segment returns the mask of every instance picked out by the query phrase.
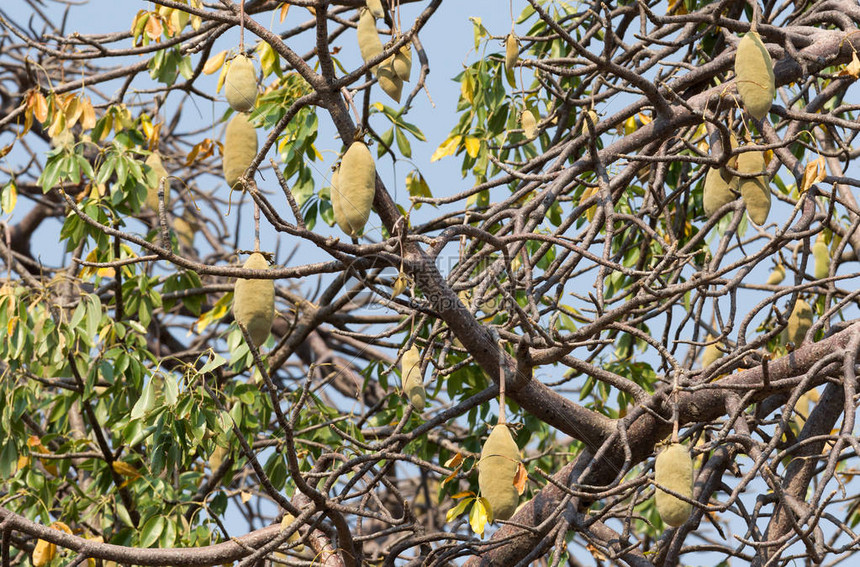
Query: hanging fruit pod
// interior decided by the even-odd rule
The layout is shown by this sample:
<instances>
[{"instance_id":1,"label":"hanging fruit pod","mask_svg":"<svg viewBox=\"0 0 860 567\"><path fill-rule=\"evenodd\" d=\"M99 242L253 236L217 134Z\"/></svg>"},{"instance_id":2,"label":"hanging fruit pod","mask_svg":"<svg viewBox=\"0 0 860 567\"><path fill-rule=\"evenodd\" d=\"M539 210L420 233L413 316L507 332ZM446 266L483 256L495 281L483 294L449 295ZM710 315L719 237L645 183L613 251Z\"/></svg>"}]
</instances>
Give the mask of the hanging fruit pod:
<instances>
[{"instance_id":1,"label":"hanging fruit pod","mask_svg":"<svg viewBox=\"0 0 860 567\"><path fill-rule=\"evenodd\" d=\"M739 189L747 209L750 218L756 225L763 225L767 219L771 205L771 197L766 175L762 175L752 178L743 178L739 180ZM763 152L752 151L743 153L738 156L738 165L737 170L742 173L749 174L763 172L766 166Z\"/></svg>"},{"instance_id":2,"label":"hanging fruit pod","mask_svg":"<svg viewBox=\"0 0 860 567\"><path fill-rule=\"evenodd\" d=\"M394 57L389 57L377 70L378 82L383 91L394 100L399 103L402 93L403 81L397 74L394 69Z\"/></svg>"},{"instance_id":3,"label":"hanging fruit pod","mask_svg":"<svg viewBox=\"0 0 860 567\"><path fill-rule=\"evenodd\" d=\"M403 82L408 82L411 76L412 58L412 48L410 42L401 47L395 55L393 65L394 71Z\"/></svg>"},{"instance_id":4,"label":"hanging fruit pod","mask_svg":"<svg viewBox=\"0 0 860 567\"><path fill-rule=\"evenodd\" d=\"M254 344L258 347L265 342L270 333L274 317L274 279L249 279L239 278L235 284L232 310L235 320L245 326L249 333ZM269 266L267 261L262 254L254 252L244 264L243 268L248 269L267 270Z\"/></svg>"},{"instance_id":5,"label":"hanging fruit pod","mask_svg":"<svg viewBox=\"0 0 860 567\"><path fill-rule=\"evenodd\" d=\"M365 64L383 52L383 46L378 34L375 20L369 10L363 8L360 12L359 22L357 28L357 35L359 46L361 56ZM372 72L376 73L378 65L372 68Z\"/></svg>"},{"instance_id":6,"label":"hanging fruit pod","mask_svg":"<svg viewBox=\"0 0 860 567\"><path fill-rule=\"evenodd\" d=\"M735 68L737 89L745 108L749 114L758 120L763 119L769 112L775 93L775 80L772 60L758 33L750 30L739 42L735 59Z\"/></svg>"},{"instance_id":7,"label":"hanging fruit pod","mask_svg":"<svg viewBox=\"0 0 860 567\"><path fill-rule=\"evenodd\" d=\"M498 424L492 430L482 449L480 459L478 463L480 494L489 502L493 520L508 520L514 513L518 505L519 495L514 481L519 464L519 450L506 424Z\"/></svg>"},{"instance_id":8,"label":"hanging fruit pod","mask_svg":"<svg viewBox=\"0 0 860 567\"><path fill-rule=\"evenodd\" d=\"M223 153L223 172L228 185L232 189L242 189L242 187L237 187L239 179L251 164L256 156L258 149L258 142L256 130L249 120L249 115L245 113L237 113L231 120L227 126Z\"/></svg>"},{"instance_id":9,"label":"hanging fruit pod","mask_svg":"<svg viewBox=\"0 0 860 567\"><path fill-rule=\"evenodd\" d=\"M692 498L693 492L693 463L688 449L679 443L673 443L659 454L655 462L655 482L658 486L655 496L657 509L663 522L674 527L682 526L690 516L693 505L664 491L659 488L664 487L688 498Z\"/></svg>"},{"instance_id":10,"label":"hanging fruit pod","mask_svg":"<svg viewBox=\"0 0 860 567\"><path fill-rule=\"evenodd\" d=\"M248 112L254 108L257 95L257 89L256 76L252 59L240 53L230 64L225 79L225 94L230 107L239 112Z\"/></svg>"},{"instance_id":11,"label":"hanging fruit pod","mask_svg":"<svg viewBox=\"0 0 860 567\"><path fill-rule=\"evenodd\" d=\"M372 156L366 145L361 142L353 142L345 153L337 174L337 183L332 185L332 204L334 216L337 223L345 233L352 237L359 237L369 217L375 193L375 164Z\"/></svg>"}]
</instances>

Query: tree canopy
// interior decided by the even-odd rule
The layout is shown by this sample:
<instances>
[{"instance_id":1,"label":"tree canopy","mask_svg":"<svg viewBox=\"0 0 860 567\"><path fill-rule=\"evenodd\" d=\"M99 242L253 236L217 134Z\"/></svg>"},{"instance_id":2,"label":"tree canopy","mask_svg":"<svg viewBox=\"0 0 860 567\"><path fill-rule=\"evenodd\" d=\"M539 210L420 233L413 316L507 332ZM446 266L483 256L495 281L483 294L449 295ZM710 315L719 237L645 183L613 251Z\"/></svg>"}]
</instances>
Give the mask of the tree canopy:
<instances>
[{"instance_id":1,"label":"tree canopy","mask_svg":"<svg viewBox=\"0 0 860 567\"><path fill-rule=\"evenodd\" d=\"M611 3L522 0L485 4L436 0L152 0L123 22L103 14L113 1L24 0L0 7L0 260L5 268L0 297L0 565L516 565L837 564L860 548L856 429L860 228L858 148L860 9L856 1L626 0ZM424 46L455 17L471 23L474 45L454 59ZM433 105L430 71L458 88L457 105ZM85 33L68 24L82 13L92 20ZM426 134L441 123L448 134L435 139Z\"/></svg>"}]
</instances>

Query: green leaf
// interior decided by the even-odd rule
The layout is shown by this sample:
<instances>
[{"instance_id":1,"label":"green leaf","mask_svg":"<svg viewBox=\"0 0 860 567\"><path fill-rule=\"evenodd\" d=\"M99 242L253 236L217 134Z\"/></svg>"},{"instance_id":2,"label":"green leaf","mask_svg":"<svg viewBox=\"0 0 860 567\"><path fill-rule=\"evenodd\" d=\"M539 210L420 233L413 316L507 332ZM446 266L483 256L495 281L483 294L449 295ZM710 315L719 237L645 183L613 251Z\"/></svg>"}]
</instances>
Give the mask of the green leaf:
<instances>
[{"instance_id":1,"label":"green leaf","mask_svg":"<svg viewBox=\"0 0 860 567\"><path fill-rule=\"evenodd\" d=\"M140 547L147 548L153 545L161 535L165 526L165 518L159 514L148 519L143 526L140 533Z\"/></svg>"},{"instance_id":2,"label":"green leaf","mask_svg":"<svg viewBox=\"0 0 860 567\"><path fill-rule=\"evenodd\" d=\"M18 453L14 438L9 438L0 453L0 479L9 479L14 475L17 469L17 465Z\"/></svg>"},{"instance_id":3,"label":"green leaf","mask_svg":"<svg viewBox=\"0 0 860 567\"><path fill-rule=\"evenodd\" d=\"M131 413L131 420L139 419L143 417L152 410L156 402L156 393L153 379L150 380L145 387L142 394L133 407Z\"/></svg>"},{"instance_id":4,"label":"green leaf","mask_svg":"<svg viewBox=\"0 0 860 567\"><path fill-rule=\"evenodd\" d=\"M394 129L398 148L403 155L408 158L411 158L411 147L410 143L403 132L401 128L395 127Z\"/></svg>"}]
</instances>

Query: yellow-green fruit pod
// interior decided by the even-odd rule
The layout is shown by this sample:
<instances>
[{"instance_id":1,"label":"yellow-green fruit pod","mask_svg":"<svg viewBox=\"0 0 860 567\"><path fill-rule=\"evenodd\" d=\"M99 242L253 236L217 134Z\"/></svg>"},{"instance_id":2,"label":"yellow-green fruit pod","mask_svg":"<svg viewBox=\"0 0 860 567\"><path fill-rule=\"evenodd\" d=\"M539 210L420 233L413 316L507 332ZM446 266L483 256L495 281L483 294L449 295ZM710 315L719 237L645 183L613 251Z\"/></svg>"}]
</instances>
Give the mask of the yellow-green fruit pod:
<instances>
[{"instance_id":1,"label":"yellow-green fruit pod","mask_svg":"<svg viewBox=\"0 0 860 567\"><path fill-rule=\"evenodd\" d=\"M384 17L384 11L382 5L381 0L366 0L366 5L367 9L374 18L378 19Z\"/></svg>"},{"instance_id":2,"label":"yellow-green fruit pod","mask_svg":"<svg viewBox=\"0 0 860 567\"><path fill-rule=\"evenodd\" d=\"M516 63L518 58L519 48L518 42L516 38L513 34L507 34L505 41L505 68L508 73L512 72Z\"/></svg>"},{"instance_id":3,"label":"yellow-green fruit pod","mask_svg":"<svg viewBox=\"0 0 860 567\"><path fill-rule=\"evenodd\" d=\"M403 82L408 82L411 76L412 58L411 44L407 43L399 49L399 51L395 54L393 66L394 71Z\"/></svg>"},{"instance_id":4,"label":"yellow-green fruit pod","mask_svg":"<svg viewBox=\"0 0 860 567\"><path fill-rule=\"evenodd\" d=\"M377 70L378 82L384 92L394 100L399 103L401 97L403 82L394 70L393 66L394 58L392 57L385 61Z\"/></svg>"},{"instance_id":5,"label":"yellow-green fruit pod","mask_svg":"<svg viewBox=\"0 0 860 567\"><path fill-rule=\"evenodd\" d=\"M768 278L766 282L767 285L778 285L784 280L785 276L785 269L782 264L778 264L771 273Z\"/></svg>"},{"instance_id":6,"label":"yellow-green fruit pod","mask_svg":"<svg viewBox=\"0 0 860 567\"><path fill-rule=\"evenodd\" d=\"M693 463L688 449L681 444L675 443L667 447L657 456L655 464L655 482L658 486L655 497L657 509L663 522L674 527L681 526L690 517L693 505L659 489L664 487L688 498L692 498L693 492Z\"/></svg>"},{"instance_id":7,"label":"yellow-green fruit pod","mask_svg":"<svg viewBox=\"0 0 860 567\"><path fill-rule=\"evenodd\" d=\"M751 220L758 225L765 224L771 205L771 198L767 180L765 174L754 178L743 178L739 180L739 189ZM738 165L737 170L742 173L753 173L762 172L765 168L765 161L763 152L746 152L738 156Z\"/></svg>"},{"instance_id":8,"label":"yellow-green fruit pod","mask_svg":"<svg viewBox=\"0 0 860 567\"><path fill-rule=\"evenodd\" d=\"M152 153L147 158L144 163L152 169L155 174L155 183L147 185L147 191L145 203L150 209L157 212L158 208L158 190L162 179L165 179L165 199L169 203L170 186L170 182L167 171L164 167L160 156L156 153Z\"/></svg>"},{"instance_id":9,"label":"yellow-green fruit pod","mask_svg":"<svg viewBox=\"0 0 860 567\"><path fill-rule=\"evenodd\" d=\"M500 424L494 427L483 446L480 459L478 463L480 494L490 503L493 520L508 520L514 513L518 504L519 494L514 484L514 480L519 464L519 450L506 424Z\"/></svg>"},{"instance_id":10,"label":"yellow-green fruit pod","mask_svg":"<svg viewBox=\"0 0 860 567\"><path fill-rule=\"evenodd\" d=\"M371 153L365 144L361 142L353 142L344 155L337 177L337 184L332 187L332 206L335 219L339 227L352 238L360 235L369 217L375 192L375 166Z\"/></svg>"},{"instance_id":11,"label":"yellow-green fruit pod","mask_svg":"<svg viewBox=\"0 0 860 567\"><path fill-rule=\"evenodd\" d=\"M709 168L705 178L703 194L703 204L706 215L710 217L725 204L730 203L736 199L735 195L733 191L738 189L738 179L733 176L723 174L721 169L717 169Z\"/></svg>"},{"instance_id":12,"label":"yellow-green fruit pod","mask_svg":"<svg viewBox=\"0 0 860 567\"><path fill-rule=\"evenodd\" d=\"M401 373L403 390L410 402L417 411L423 411L425 407L426 394L424 389L420 363L421 355L417 347L414 344L410 349L405 352L401 359Z\"/></svg>"},{"instance_id":13,"label":"yellow-green fruit pod","mask_svg":"<svg viewBox=\"0 0 860 567\"><path fill-rule=\"evenodd\" d=\"M269 337L274 317L274 279L249 279L239 278L235 284L233 306L233 315L236 321L244 325L247 329L255 346L259 347ZM249 258L242 267L246 269L256 269L261 270L268 269L268 263L262 254L255 252Z\"/></svg>"},{"instance_id":14,"label":"yellow-green fruit pod","mask_svg":"<svg viewBox=\"0 0 860 567\"><path fill-rule=\"evenodd\" d=\"M525 135L528 140L532 140L537 136L538 130L535 117L531 110L526 109L522 113L520 117L522 127Z\"/></svg>"},{"instance_id":15,"label":"yellow-green fruit pod","mask_svg":"<svg viewBox=\"0 0 860 567\"><path fill-rule=\"evenodd\" d=\"M254 108L257 95L257 89L256 76L252 60L243 54L239 54L230 64L225 80L225 94L230 107L239 112L247 112Z\"/></svg>"},{"instance_id":16,"label":"yellow-green fruit pod","mask_svg":"<svg viewBox=\"0 0 860 567\"><path fill-rule=\"evenodd\" d=\"M702 357L702 367L706 368L725 355L723 351L718 348L719 344L717 343L707 344L704 350ZM712 341L713 337L708 334L708 341Z\"/></svg>"},{"instance_id":17,"label":"yellow-green fruit pod","mask_svg":"<svg viewBox=\"0 0 860 567\"><path fill-rule=\"evenodd\" d=\"M246 113L237 113L231 120L227 126L223 154L223 168L225 179L230 189L242 189L241 185L237 187L239 177L243 175L254 159L258 150L258 142L256 130L250 122Z\"/></svg>"},{"instance_id":18,"label":"yellow-green fruit pod","mask_svg":"<svg viewBox=\"0 0 860 567\"><path fill-rule=\"evenodd\" d=\"M375 20L370 11L362 8L357 29L357 34L360 52L363 60L366 63L383 52L383 46L377 31ZM373 68L374 73L378 66Z\"/></svg>"},{"instance_id":19,"label":"yellow-green fruit pod","mask_svg":"<svg viewBox=\"0 0 860 567\"><path fill-rule=\"evenodd\" d=\"M830 257L828 248L824 240L819 237L813 245L812 248L812 252L814 259L814 277L818 280L825 278L829 275L830 261Z\"/></svg>"},{"instance_id":20,"label":"yellow-green fruit pod","mask_svg":"<svg viewBox=\"0 0 860 567\"><path fill-rule=\"evenodd\" d=\"M744 35L739 43L735 59L735 68L737 88L745 108L749 114L758 120L763 119L769 111L775 94L775 83L772 59L757 33L751 31Z\"/></svg>"},{"instance_id":21,"label":"yellow-green fruit pod","mask_svg":"<svg viewBox=\"0 0 860 567\"><path fill-rule=\"evenodd\" d=\"M807 332L812 325L812 307L805 301L799 299L796 303L794 309L789 317L786 329L786 339L797 347L801 345Z\"/></svg>"}]
</instances>

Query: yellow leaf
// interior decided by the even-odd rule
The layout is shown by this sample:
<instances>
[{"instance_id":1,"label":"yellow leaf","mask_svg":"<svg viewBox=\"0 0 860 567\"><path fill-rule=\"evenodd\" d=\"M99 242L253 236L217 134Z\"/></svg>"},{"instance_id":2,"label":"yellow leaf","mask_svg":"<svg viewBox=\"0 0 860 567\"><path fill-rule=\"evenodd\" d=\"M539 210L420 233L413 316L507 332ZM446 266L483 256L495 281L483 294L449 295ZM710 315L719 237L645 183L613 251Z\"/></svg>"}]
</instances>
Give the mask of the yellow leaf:
<instances>
[{"instance_id":1,"label":"yellow leaf","mask_svg":"<svg viewBox=\"0 0 860 567\"><path fill-rule=\"evenodd\" d=\"M229 68L229 63L221 67L221 71L218 78L216 86L216 94L219 93L225 81L227 72Z\"/></svg>"},{"instance_id":2,"label":"yellow leaf","mask_svg":"<svg viewBox=\"0 0 860 567\"><path fill-rule=\"evenodd\" d=\"M467 154L472 158L477 158L480 147L480 140L475 137L469 136L465 138L464 143L466 150Z\"/></svg>"},{"instance_id":3,"label":"yellow leaf","mask_svg":"<svg viewBox=\"0 0 860 567\"><path fill-rule=\"evenodd\" d=\"M56 521L52 523L50 527L57 530L62 531L70 535L74 535L72 531L68 525L61 521Z\"/></svg>"},{"instance_id":4,"label":"yellow leaf","mask_svg":"<svg viewBox=\"0 0 860 567\"><path fill-rule=\"evenodd\" d=\"M41 122L46 121L48 110L47 100L41 92L33 90L28 97L27 104L28 110L32 111L35 118Z\"/></svg>"},{"instance_id":5,"label":"yellow leaf","mask_svg":"<svg viewBox=\"0 0 860 567\"><path fill-rule=\"evenodd\" d=\"M491 507L486 499L482 497L478 497L475 501L470 513L469 522L473 532L483 537L484 531L491 514Z\"/></svg>"},{"instance_id":6,"label":"yellow leaf","mask_svg":"<svg viewBox=\"0 0 860 567\"><path fill-rule=\"evenodd\" d=\"M150 17L146 20L145 30L148 37L152 40L159 39L163 32L163 27L161 21L161 17L156 14L150 14Z\"/></svg>"},{"instance_id":7,"label":"yellow leaf","mask_svg":"<svg viewBox=\"0 0 860 567\"><path fill-rule=\"evenodd\" d=\"M826 167L824 158L820 156L815 160L807 163L802 177L801 184L799 189L800 193L804 193L810 189L812 185L821 181L826 177Z\"/></svg>"},{"instance_id":8,"label":"yellow leaf","mask_svg":"<svg viewBox=\"0 0 860 567\"><path fill-rule=\"evenodd\" d=\"M133 480L141 477L140 472L133 466L128 463L121 461L115 461L112 463L112 467L115 472L120 475Z\"/></svg>"},{"instance_id":9,"label":"yellow leaf","mask_svg":"<svg viewBox=\"0 0 860 567\"><path fill-rule=\"evenodd\" d=\"M582 205L590 199L590 198L598 193L599 189L597 186L586 188L582 195L578 204ZM596 205L595 205L586 210L586 216L589 221L592 221L596 212Z\"/></svg>"},{"instance_id":10,"label":"yellow leaf","mask_svg":"<svg viewBox=\"0 0 860 567\"><path fill-rule=\"evenodd\" d=\"M448 138L438 147L431 157L431 163L449 155L452 155L456 152L462 138L459 134Z\"/></svg>"},{"instance_id":11,"label":"yellow leaf","mask_svg":"<svg viewBox=\"0 0 860 567\"><path fill-rule=\"evenodd\" d=\"M448 468L453 468L458 467L462 463L464 459L462 453L458 452L451 458L445 462L444 466Z\"/></svg>"},{"instance_id":12,"label":"yellow leaf","mask_svg":"<svg viewBox=\"0 0 860 567\"><path fill-rule=\"evenodd\" d=\"M860 78L860 59L855 51L852 55L852 61L843 68L836 76L850 76L856 79Z\"/></svg>"},{"instance_id":13,"label":"yellow leaf","mask_svg":"<svg viewBox=\"0 0 860 567\"><path fill-rule=\"evenodd\" d=\"M282 24L284 20L287 15L288 12L290 7L290 4L285 2L281 5L280 9L279 20Z\"/></svg>"},{"instance_id":14,"label":"yellow leaf","mask_svg":"<svg viewBox=\"0 0 860 567\"><path fill-rule=\"evenodd\" d=\"M212 309L202 314L196 323L197 333L202 333L206 327L225 316L232 302L233 293L227 293L215 303Z\"/></svg>"},{"instance_id":15,"label":"yellow leaf","mask_svg":"<svg viewBox=\"0 0 860 567\"><path fill-rule=\"evenodd\" d=\"M13 211L17 202L17 187L13 180L10 182L3 191L2 196L0 196L0 205L4 214L11 214Z\"/></svg>"},{"instance_id":16,"label":"yellow leaf","mask_svg":"<svg viewBox=\"0 0 860 567\"><path fill-rule=\"evenodd\" d=\"M227 50L224 50L209 58L204 65L203 69L203 73L209 75L213 74L221 68L225 60L227 54Z\"/></svg>"},{"instance_id":17,"label":"yellow leaf","mask_svg":"<svg viewBox=\"0 0 860 567\"><path fill-rule=\"evenodd\" d=\"M56 554L56 544L39 539L37 542L32 555L32 565L35 567L43 567L52 561Z\"/></svg>"},{"instance_id":18,"label":"yellow leaf","mask_svg":"<svg viewBox=\"0 0 860 567\"><path fill-rule=\"evenodd\" d=\"M474 81L470 73L466 72L463 77L463 81L461 83L461 94L465 100L471 104L473 104L474 100Z\"/></svg>"},{"instance_id":19,"label":"yellow leaf","mask_svg":"<svg viewBox=\"0 0 860 567\"><path fill-rule=\"evenodd\" d=\"M240 493L240 497L243 504L245 504L250 501L253 496L251 492L242 490Z\"/></svg>"},{"instance_id":20,"label":"yellow leaf","mask_svg":"<svg viewBox=\"0 0 860 567\"><path fill-rule=\"evenodd\" d=\"M397 277L392 288L392 297L399 296L407 288L409 281L408 277L402 272L400 272Z\"/></svg>"},{"instance_id":21,"label":"yellow leaf","mask_svg":"<svg viewBox=\"0 0 860 567\"><path fill-rule=\"evenodd\" d=\"M90 130L95 126L96 122L95 111L90 98L85 96L80 99L81 113L80 124L84 130Z\"/></svg>"},{"instance_id":22,"label":"yellow leaf","mask_svg":"<svg viewBox=\"0 0 860 567\"><path fill-rule=\"evenodd\" d=\"M678 15L684 15L688 13L687 9L685 5L684 0L670 0L666 13L668 15L674 13Z\"/></svg>"},{"instance_id":23,"label":"yellow leaf","mask_svg":"<svg viewBox=\"0 0 860 567\"><path fill-rule=\"evenodd\" d=\"M457 499L458 499L470 496L475 496L474 492L470 491L462 491L464 492L460 492L453 495L452 498Z\"/></svg>"},{"instance_id":24,"label":"yellow leaf","mask_svg":"<svg viewBox=\"0 0 860 567\"><path fill-rule=\"evenodd\" d=\"M52 123L48 130L48 133L51 138L55 138L62 132L66 129L65 114L60 112L54 114L55 115Z\"/></svg>"},{"instance_id":25,"label":"yellow leaf","mask_svg":"<svg viewBox=\"0 0 860 567\"><path fill-rule=\"evenodd\" d=\"M637 127L636 123L635 116L631 116L623 123L623 131L624 135L629 135L636 131Z\"/></svg>"},{"instance_id":26,"label":"yellow leaf","mask_svg":"<svg viewBox=\"0 0 860 567\"><path fill-rule=\"evenodd\" d=\"M516 488L519 495L523 494L527 480L527 471L524 464L520 461L514 478L513 483Z\"/></svg>"}]
</instances>

